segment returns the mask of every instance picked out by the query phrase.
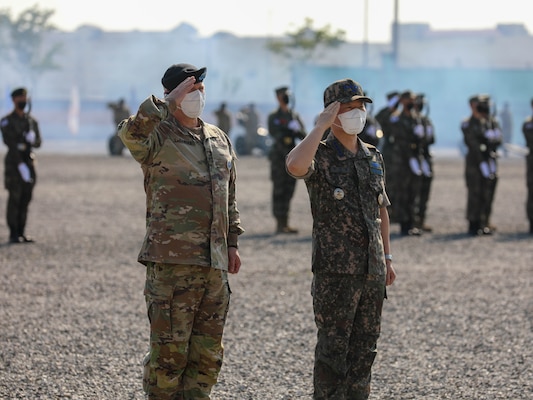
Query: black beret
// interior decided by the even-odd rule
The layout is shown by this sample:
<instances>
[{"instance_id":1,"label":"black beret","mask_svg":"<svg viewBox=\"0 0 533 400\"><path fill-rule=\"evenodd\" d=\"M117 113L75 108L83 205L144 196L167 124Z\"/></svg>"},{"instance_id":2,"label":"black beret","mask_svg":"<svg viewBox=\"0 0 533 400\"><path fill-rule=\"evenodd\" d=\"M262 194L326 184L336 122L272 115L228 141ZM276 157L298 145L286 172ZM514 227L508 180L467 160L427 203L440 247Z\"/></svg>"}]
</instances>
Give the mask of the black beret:
<instances>
[{"instance_id":1,"label":"black beret","mask_svg":"<svg viewBox=\"0 0 533 400\"><path fill-rule=\"evenodd\" d=\"M184 63L176 64L169 67L166 71L161 80L163 87L170 91L174 89L182 82L188 77L193 76L196 78L196 83L203 81L206 75L206 68L204 67L199 69L193 65Z\"/></svg>"},{"instance_id":2,"label":"black beret","mask_svg":"<svg viewBox=\"0 0 533 400\"><path fill-rule=\"evenodd\" d=\"M25 88L21 87L22 88L18 88L12 91L11 96L13 98L15 97L27 95L27 91Z\"/></svg>"},{"instance_id":3,"label":"black beret","mask_svg":"<svg viewBox=\"0 0 533 400\"><path fill-rule=\"evenodd\" d=\"M282 86L275 89L275 91L276 95L280 95L288 91L289 89L289 87L287 86Z\"/></svg>"}]
</instances>

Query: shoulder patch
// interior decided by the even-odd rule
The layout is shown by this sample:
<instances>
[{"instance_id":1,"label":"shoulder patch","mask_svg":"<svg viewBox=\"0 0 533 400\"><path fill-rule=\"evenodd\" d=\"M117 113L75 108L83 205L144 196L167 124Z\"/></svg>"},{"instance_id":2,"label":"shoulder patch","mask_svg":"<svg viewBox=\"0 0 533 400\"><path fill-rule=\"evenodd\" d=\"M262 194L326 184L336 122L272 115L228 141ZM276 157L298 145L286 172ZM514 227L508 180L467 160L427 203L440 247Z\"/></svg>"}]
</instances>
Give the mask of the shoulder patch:
<instances>
[{"instance_id":1,"label":"shoulder patch","mask_svg":"<svg viewBox=\"0 0 533 400\"><path fill-rule=\"evenodd\" d=\"M0 126L3 127L7 126L9 123L9 121L7 117L5 118L3 118L0 123Z\"/></svg>"}]
</instances>

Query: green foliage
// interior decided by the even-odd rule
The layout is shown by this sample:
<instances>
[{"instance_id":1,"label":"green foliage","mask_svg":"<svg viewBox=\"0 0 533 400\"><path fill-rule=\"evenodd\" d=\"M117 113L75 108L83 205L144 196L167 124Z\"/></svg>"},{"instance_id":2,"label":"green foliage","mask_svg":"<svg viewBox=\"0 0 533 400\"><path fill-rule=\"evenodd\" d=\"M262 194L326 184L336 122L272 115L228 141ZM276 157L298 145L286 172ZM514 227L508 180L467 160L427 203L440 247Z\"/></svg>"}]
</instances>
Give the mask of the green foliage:
<instances>
[{"instance_id":1,"label":"green foliage","mask_svg":"<svg viewBox=\"0 0 533 400\"><path fill-rule=\"evenodd\" d=\"M306 18L303 26L297 29L293 32L288 32L286 40L272 40L267 44L267 48L274 53L289 58L299 58L303 60L311 58L319 48L332 48L337 47L345 41L345 31L341 30L333 32L330 24L318 29L313 27L313 20L310 18Z\"/></svg>"},{"instance_id":2,"label":"green foliage","mask_svg":"<svg viewBox=\"0 0 533 400\"><path fill-rule=\"evenodd\" d=\"M44 9L39 9L37 4L27 9L22 11L17 17L13 17L9 9L0 10L0 48L2 52L4 60L17 70L25 70L29 73L40 73L50 70L60 68L54 61L55 55L60 51L61 45L57 44L50 48L44 49L42 43L43 35L57 29L50 21L55 11Z\"/></svg>"}]
</instances>

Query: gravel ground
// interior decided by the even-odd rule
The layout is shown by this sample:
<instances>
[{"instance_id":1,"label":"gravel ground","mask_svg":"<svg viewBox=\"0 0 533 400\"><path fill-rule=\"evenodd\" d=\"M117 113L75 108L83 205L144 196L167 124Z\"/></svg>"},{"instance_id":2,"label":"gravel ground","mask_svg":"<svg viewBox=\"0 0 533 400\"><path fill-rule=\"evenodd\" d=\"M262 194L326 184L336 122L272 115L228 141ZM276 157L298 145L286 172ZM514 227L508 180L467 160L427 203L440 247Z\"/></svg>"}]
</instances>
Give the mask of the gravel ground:
<instances>
[{"instance_id":1,"label":"gravel ground","mask_svg":"<svg viewBox=\"0 0 533 400\"><path fill-rule=\"evenodd\" d=\"M30 245L7 245L8 230L0 218L0 399L143 399L140 363L148 345L148 328L142 291L145 271L135 260L144 232L144 198L141 169L129 156L111 158L105 155L38 154L39 181L34 193L27 230L37 241ZM464 210L466 199L461 158L446 157L436 158L436 172L427 221L435 231L421 237L400 237L397 226L392 226L392 246L398 279L388 291L378 355L374 365L372 399L533 399L532 342L533 299L532 295L533 243L525 216L525 162L519 158L503 159L492 221L499 229L493 236L475 238L467 237ZM245 232L240 241L243 266L239 274L231 277L232 299L225 336L226 355L220 378L211 398L215 400L312 399L312 372L315 337L310 290L310 246L311 220L305 185L300 181L292 205L291 222L300 229L299 235L274 235L274 222L270 214L270 185L266 158L243 157L239 162L238 199ZM5 215L6 191L0 191L0 216Z\"/></svg>"}]
</instances>

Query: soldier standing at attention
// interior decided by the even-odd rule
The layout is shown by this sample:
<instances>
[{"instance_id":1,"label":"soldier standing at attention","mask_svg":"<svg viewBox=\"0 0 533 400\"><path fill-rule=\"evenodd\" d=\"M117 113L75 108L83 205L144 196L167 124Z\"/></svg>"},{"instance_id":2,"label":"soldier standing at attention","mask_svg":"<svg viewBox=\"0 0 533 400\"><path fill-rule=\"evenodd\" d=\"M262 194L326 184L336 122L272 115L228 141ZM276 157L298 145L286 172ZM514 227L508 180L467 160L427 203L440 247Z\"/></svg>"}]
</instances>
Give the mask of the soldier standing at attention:
<instances>
[{"instance_id":1,"label":"soldier standing at attention","mask_svg":"<svg viewBox=\"0 0 533 400\"><path fill-rule=\"evenodd\" d=\"M386 293L385 286L393 283L396 277L390 252L388 208L389 202L385 189L383 161L378 149L357 139L367 119L365 104L373 101L364 95L360 85L349 78L328 85L324 93L324 109L309 135L288 154L287 169L293 176L306 180L313 218L312 291L315 322L318 330L314 367L314 400L349 399L354 400L367 399L370 393L371 369L377 352L376 347L380 332L382 308ZM325 141L321 140L325 130L331 130Z\"/></svg>"},{"instance_id":2,"label":"soldier standing at attention","mask_svg":"<svg viewBox=\"0 0 533 400\"><path fill-rule=\"evenodd\" d=\"M416 211L416 222L415 226L425 232L431 232L432 228L425 223L428 203L430 196L432 182L434 173L432 155L429 147L435 143L435 136L433 123L429 117L427 109L427 105L424 93L416 94L415 103L415 112L417 112L424 128L424 133L421 138L420 147L420 167L422 174L421 178L420 191L415 209Z\"/></svg>"},{"instance_id":3,"label":"soldier standing at attention","mask_svg":"<svg viewBox=\"0 0 533 400\"><path fill-rule=\"evenodd\" d=\"M10 94L14 105L14 110L9 114L3 117L0 122L0 126L4 142L8 148L5 158L4 183L9 194L6 211L7 221L10 232L9 243L25 243L34 242L31 238L25 235L25 230L29 205L36 182L35 157L32 149L41 147L41 137L37 121L24 111L28 102L26 88L17 88Z\"/></svg>"},{"instance_id":4,"label":"soldier standing at attention","mask_svg":"<svg viewBox=\"0 0 533 400\"><path fill-rule=\"evenodd\" d=\"M271 178L273 186L272 199L272 206L273 214L277 222L276 233L297 233L298 230L290 227L288 223L290 203L295 191L296 184L296 180L286 172L285 159L288 153L295 147L295 139L303 139L306 135L304 125L299 115L289 107L289 88L284 86L276 89L275 92L279 106L277 110L268 115L268 126L269 134L273 139L273 143L270 150L269 156L271 167Z\"/></svg>"},{"instance_id":5,"label":"soldier standing at attention","mask_svg":"<svg viewBox=\"0 0 533 400\"><path fill-rule=\"evenodd\" d=\"M394 145L394 139L390 135L390 116L397 110L400 98L400 93L397 91L392 91L386 94L387 101L387 105L378 111L375 117L376 120L379 124L382 130L383 137L381 145L382 156L383 156L386 168L388 168L391 162L391 158Z\"/></svg>"},{"instance_id":6,"label":"soldier standing at attention","mask_svg":"<svg viewBox=\"0 0 533 400\"><path fill-rule=\"evenodd\" d=\"M391 158L391 164L388 169L388 184L392 182L392 188L388 188L393 202L392 209L392 220L400 224L402 235L419 236L423 232L416 226L417 216L417 204L420 194L422 178L422 171L420 161L421 143L425 133L421 118L414 108L415 94L410 91L406 91L401 94L400 102L402 109L392 114L390 120L390 135L394 140L394 146Z\"/></svg>"},{"instance_id":7,"label":"soldier standing at attention","mask_svg":"<svg viewBox=\"0 0 533 400\"><path fill-rule=\"evenodd\" d=\"M215 110L214 113L217 119L217 126L225 132L229 137L232 124L232 116L230 112L227 108L227 104L223 101L220 105L219 109Z\"/></svg>"},{"instance_id":8,"label":"soldier standing at attention","mask_svg":"<svg viewBox=\"0 0 533 400\"><path fill-rule=\"evenodd\" d=\"M473 236L492 234L495 229L490 223L490 219L496 186L498 177L497 172L497 150L502 142L502 134L496 119L490 115L490 97L486 95L475 95L470 98L469 102L472 112L471 116L462 122L461 127L467 151L465 166L465 179L468 193L466 217L469 222L468 233Z\"/></svg>"},{"instance_id":9,"label":"soldier standing at attention","mask_svg":"<svg viewBox=\"0 0 533 400\"><path fill-rule=\"evenodd\" d=\"M236 170L235 155L228 136L217 127L199 119L205 104L204 78L207 70L188 64L176 64L169 67L163 75L164 100L151 95L141 104L137 113L120 124L119 136L143 170L147 209L145 238L137 260L146 266L145 296L150 326L150 349L144 360L143 387L149 399L165 400L178 399L209 399L212 388L216 383L223 359L222 337L230 299L228 273L238 273L241 263L238 249L238 235L243 232L235 197Z\"/></svg>"},{"instance_id":10,"label":"soldier standing at attention","mask_svg":"<svg viewBox=\"0 0 533 400\"><path fill-rule=\"evenodd\" d=\"M533 235L533 112L531 117L530 115L524 122L522 127L522 131L526 140L526 144L529 149L529 153L526 157L526 175L528 192L526 208L527 214L529 221L530 226L529 233ZM533 111L533 98L530 103Z\"/></svg>"}]
</instances>

